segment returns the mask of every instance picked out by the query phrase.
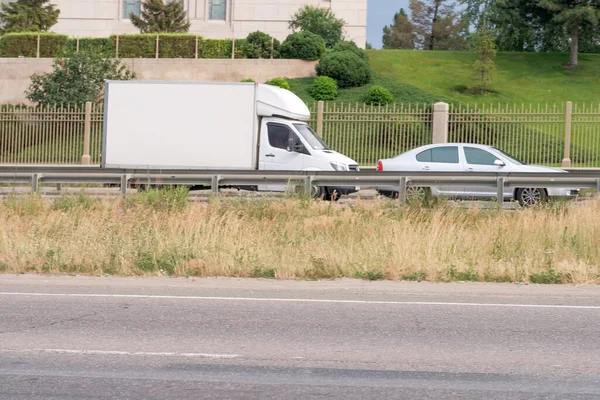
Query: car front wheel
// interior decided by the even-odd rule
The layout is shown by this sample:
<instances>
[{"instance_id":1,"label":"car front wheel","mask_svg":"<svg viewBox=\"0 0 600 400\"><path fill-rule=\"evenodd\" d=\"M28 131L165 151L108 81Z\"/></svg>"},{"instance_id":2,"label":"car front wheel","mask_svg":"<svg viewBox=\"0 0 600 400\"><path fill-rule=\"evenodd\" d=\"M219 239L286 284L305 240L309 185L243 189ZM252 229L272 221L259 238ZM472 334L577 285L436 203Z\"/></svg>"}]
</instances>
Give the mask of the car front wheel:
<instances>
[{"instance_id":1,"label":"car front wheel","mask_svg":"<svg viewBox=\"0 0 600 400\"><path fill-rule=\"evenodd\" d=\"M522 207L531 207L547 201L547 194L545 189L539 188L522 188L517 190L516 194L516 198L519 203Z\"/></svg>"}]
</instances>

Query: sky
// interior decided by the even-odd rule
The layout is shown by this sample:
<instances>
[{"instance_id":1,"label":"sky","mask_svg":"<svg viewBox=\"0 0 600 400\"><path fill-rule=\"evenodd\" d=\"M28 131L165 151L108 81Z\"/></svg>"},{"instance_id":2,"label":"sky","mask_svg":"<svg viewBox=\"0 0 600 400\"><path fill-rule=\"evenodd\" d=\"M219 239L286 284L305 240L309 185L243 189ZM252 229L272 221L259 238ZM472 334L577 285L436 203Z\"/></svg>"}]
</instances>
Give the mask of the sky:
<instances>
[{"instance_id":1,"label":"sky","mask_svg":"<svg viewBox=\"0 0 600 400\"><path fill-rule=\"evenodd\" d=\"M383 26L392 24L394 14L403 8L408 11L408 0L368 0L367 23L367 41L372 44L376 48L381 48L382 44Z\"/></svg>"}]
</instances>

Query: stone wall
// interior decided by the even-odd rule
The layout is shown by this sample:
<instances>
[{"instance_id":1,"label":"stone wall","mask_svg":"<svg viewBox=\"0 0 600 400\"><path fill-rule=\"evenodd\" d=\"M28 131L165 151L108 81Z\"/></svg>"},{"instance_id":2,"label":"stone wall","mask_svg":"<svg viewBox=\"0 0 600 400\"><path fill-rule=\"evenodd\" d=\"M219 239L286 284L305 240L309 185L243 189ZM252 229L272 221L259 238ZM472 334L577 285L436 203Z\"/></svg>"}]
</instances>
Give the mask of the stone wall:
<instances>
[{"instance_id":1,"label":"stone wall","mask_svg":"<svg viewBox=\"0 0 600 400\"><path fill-rule=\"evenodd\" d=\"M239 81L246 78L251 78L258 82L264 82L275 77L297 78L315 76L315 68L316 62L311 62L299 60L255 60L241 59L237 60L219 59L122 59L124 63L136 73L136 78L142 80L204 81ZM6 104L27 103L24 92L30 86L30 75L46 73L52 70L52 59L12 58L0 58L0 104Z\"/></svg>"}]
</instances>

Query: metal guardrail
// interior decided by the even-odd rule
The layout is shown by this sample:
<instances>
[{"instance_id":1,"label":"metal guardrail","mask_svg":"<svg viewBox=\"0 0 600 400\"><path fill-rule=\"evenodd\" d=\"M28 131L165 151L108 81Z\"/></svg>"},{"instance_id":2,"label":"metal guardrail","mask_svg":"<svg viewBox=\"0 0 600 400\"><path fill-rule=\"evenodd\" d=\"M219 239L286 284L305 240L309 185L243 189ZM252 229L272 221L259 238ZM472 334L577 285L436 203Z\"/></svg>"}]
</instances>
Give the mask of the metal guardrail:
<instances>
[{"instance_id":1,"label":"metal guardrail","mask_svg":"<svg viewBox=\"0 0 600 400\"><path fill-rule=\"evenodd\" d=\"M351 172L301 171L208 170L188 170L180 169L172 170L113 168L100 168L96 166L0 166L0 183L9 184L30 184L33 192L37 192L42 184L105 184L120 185L121 193L126 194L129 185L183 185L207 187L217 196L220 188L227 187L265 185L269 184L302 186L308 191L314 186L358 186L362 189L370 187L393 187L398 189L400 201L405 200L406 186L474 186L496 188L498 202L502 204L504 188L536 187L541 188L555 187L576 188L591 188L600 191L600 170L578 170L565 173L497 173L465 172L387 171L381 172L369 171Z\"/></svg>"}]
</instances>

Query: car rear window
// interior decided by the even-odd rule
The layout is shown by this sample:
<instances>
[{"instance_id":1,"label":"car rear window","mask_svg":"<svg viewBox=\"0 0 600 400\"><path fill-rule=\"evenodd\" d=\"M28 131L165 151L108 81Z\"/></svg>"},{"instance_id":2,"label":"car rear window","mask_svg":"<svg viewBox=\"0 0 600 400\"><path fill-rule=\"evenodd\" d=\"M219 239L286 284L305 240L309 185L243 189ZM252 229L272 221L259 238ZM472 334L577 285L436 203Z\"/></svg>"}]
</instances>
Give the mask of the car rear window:
<instances>
[{"instance_id":1,"label":"car rear window","mask_svg":"<svg viewBox=\"0 0 600 400\"><path fill-rule=\"evenodd\" d=\"M448 163L459 163L458 147L454 146L443 146L423 151L416 156L416 160L419 162Z\"/></svg>"}]
</instances>

